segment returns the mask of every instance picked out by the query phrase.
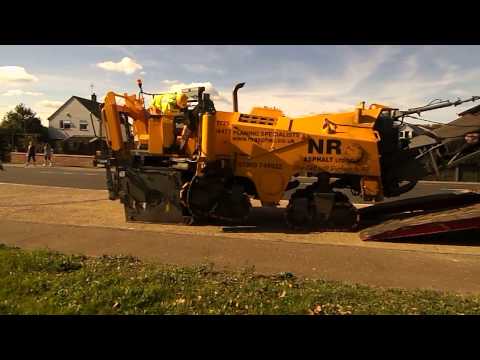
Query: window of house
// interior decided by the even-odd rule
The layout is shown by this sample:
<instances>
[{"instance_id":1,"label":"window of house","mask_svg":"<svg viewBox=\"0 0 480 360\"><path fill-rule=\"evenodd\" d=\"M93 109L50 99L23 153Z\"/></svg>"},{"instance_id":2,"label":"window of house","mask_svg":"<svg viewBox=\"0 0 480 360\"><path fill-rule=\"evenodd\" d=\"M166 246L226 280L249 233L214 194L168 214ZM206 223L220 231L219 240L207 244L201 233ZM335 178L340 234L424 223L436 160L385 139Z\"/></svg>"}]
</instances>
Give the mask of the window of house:
<instances>
[{"instance_id":1,"label":"window of house","mask_svg":"<svg viewBox=\"0 0 480 360\"><path fill-rule=\"evenodd\" d=\"M88 122L84 120L81 120L79 125L79 129L84 131L88 130Z\"/></svg>"},{"instance_id":2,"label":"window of house","mask_svg":"<svg viewBox=\"0 0 480 360\"><path fill-rule=\"evenodd\" d=\"M60 120L60 128L65 129L70 129L71 127L71 122L68 120Z\"/></svg>"}]
</instances>

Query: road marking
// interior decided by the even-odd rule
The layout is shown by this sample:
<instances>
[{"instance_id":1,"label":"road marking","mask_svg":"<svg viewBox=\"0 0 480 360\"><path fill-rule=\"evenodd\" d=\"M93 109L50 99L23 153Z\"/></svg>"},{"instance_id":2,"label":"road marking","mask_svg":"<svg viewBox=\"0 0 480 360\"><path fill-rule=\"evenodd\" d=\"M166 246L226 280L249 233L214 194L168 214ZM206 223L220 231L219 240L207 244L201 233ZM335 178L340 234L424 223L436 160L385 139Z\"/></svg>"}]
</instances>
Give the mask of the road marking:
<instances>
[{"instance_id":1,"label":"road marking","mask_svg":"<svg viewBox=\"0 0 480 360\"><path fill-rule=\"evenodd\" d=\"M85 188L72 187L60 186L42 185L28 184L16 183L4 182L0 182L0 185L14 185L19 186L38 187L47 187L51 188L68 189L68 190L75 189L80 190L95 191L107 191L107 189Z\"/></svg>"},{"instance_id":2,"label":"road marking","mask_svg":"<svg viewBox=\"0 0 480 360\"><path fill-rule=\"evenodd\" d=\"M354 206L357 208L362 208L366 207L373 206L373 204L367 204L357 203L353 203L353 207Z\"/></svg>"},{"instance_id":3,"label":"road marking","mask_svg":"<svg viewBox=\"0 0 480 360\"><path fill-rule=\"evenodd\" d=\"M480 184L480 182L467 182L443 181L428 181L422 180L418 182L419 184L430 185L440 185L444 184L444 185L448 184L457 185L455 186L471 185L475 185L479 186Z\"/></svg>"},{"instance_id":4,"label":"road marking","mask_svg":"<svg viewBox=\"0 0 480 360\"><path fill-rule=\"evenodd\" d=\"M472 190L467 189L463 189L447 188L441 188L440 190L446 191L463 192L463 193L472 192Z\"/></svg>"}]
</instances>

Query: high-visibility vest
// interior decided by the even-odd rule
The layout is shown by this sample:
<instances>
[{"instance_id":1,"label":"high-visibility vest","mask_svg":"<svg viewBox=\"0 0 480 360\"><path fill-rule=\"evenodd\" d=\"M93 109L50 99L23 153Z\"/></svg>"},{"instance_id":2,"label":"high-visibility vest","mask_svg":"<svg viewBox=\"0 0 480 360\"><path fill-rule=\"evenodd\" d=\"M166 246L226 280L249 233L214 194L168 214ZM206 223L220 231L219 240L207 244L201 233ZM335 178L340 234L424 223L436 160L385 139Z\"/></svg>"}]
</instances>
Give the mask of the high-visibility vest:
<instances>
[{"instance_id":1,"label":"high-visibility vest","mask_svg":"<svg viewBox=\"0 0 480 360\"><path fill-rule=\"evenodd\" d=\"M165 94L161 95L156 95L153 100L152 105L154 108L159 109L162 113L166 113L172 111L176 106L176 98L175 94Z\"/></svg>"},{"instance_id":2,"label":"high-visibility vest","mask_svg":"<svg viewBox=\"0 0 480 360\"><path fill-rule=\"evenodd\" d=\"M185 107L187 103L187 98L185 94L178 93L166 93L168 94L155 95L152 103L152 107L159 109L163 113L173 112L171 111L177 110L181 107Z\"/></svg>"}]
</instances>

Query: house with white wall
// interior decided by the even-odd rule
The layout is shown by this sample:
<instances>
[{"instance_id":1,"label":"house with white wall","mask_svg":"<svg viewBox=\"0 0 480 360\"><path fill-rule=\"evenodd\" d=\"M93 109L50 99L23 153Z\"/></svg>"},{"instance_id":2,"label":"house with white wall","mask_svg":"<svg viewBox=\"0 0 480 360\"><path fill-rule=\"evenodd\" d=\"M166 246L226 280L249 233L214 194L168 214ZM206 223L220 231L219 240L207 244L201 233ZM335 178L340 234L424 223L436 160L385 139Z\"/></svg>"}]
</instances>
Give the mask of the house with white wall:
<instances>
[{"instance_id":1,"label":"house with white wall","mask_svg":"<svg viewBox=\"0 0 480 360\"><path fill-rule=\"evenodd\" d=\"M49 124L49 137L58 152L81 154L94 154L100 135L100 111L102 103L97 102L96 94L92 94L91 99L86 99L75 95L70 98L48 118Z\"/></svg>"},{"instance_id":2,"label":"house with white wall","mask_svg":"<svg viewBox=\"0 0 480 360\"><path fill-rule=\"evenodd\" d=\"M432 131L428 129L418 125L406 123L404 123L400 126L399 131L399 135L400 139L411 139L417 136L426 134L430 134Z\"/></svg>"}]
</instances>

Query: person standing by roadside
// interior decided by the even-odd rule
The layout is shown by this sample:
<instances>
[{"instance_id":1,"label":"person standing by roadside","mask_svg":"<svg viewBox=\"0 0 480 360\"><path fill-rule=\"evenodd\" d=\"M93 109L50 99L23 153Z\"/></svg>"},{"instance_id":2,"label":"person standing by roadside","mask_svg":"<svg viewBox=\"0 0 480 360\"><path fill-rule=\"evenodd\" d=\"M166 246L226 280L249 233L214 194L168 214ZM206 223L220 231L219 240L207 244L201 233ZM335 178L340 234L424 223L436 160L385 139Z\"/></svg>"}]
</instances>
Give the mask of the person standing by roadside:
<instances>
[{"instance_id":1,"label":"person standing by roadside","mask_svg":"<svg viewBox=\"0 0 480 360\"><path fill-rule=\"evenodd\" d=\"M30 160L34 160L33 161L34 166L36 166L36 161L35 157L36 151L35 147L32 142L31 140L27 149L27 155L26 153L27 159L27 163L26 161L25 167L28 167L29 163L30 165Z\"/></svg>"},{"instance_id":2,"label":"person standing by roadside","mask_svg":"<svg viewBox=\"0 0 480 360\"><path fill-rule=\"evenodd\" d=\"M46 167L48 162L48 166L52 167L52 149L50 145L51 144L46 143L43 148L44 156L44 162L43 166Z\"/></svg>"},{"instance_id":3,"label":"person standing by roadside","mask_svg":"<svg viewBox=\"0 0 480 360\"><path fill-rule=\"evenodd\" d=\"M4 171L4 168L2 163L3 151L1 147L0 148L0 170L3 171Z\"/></svg>"}]
</instances>

